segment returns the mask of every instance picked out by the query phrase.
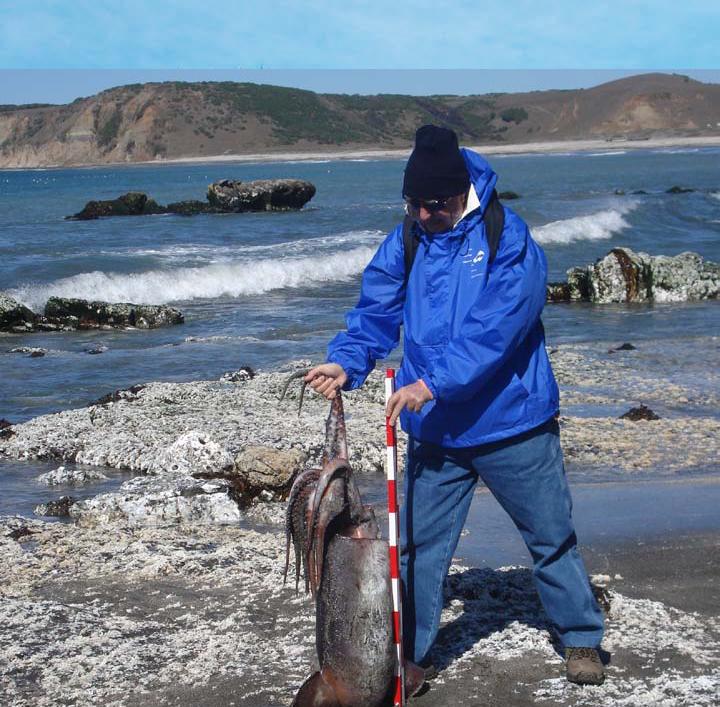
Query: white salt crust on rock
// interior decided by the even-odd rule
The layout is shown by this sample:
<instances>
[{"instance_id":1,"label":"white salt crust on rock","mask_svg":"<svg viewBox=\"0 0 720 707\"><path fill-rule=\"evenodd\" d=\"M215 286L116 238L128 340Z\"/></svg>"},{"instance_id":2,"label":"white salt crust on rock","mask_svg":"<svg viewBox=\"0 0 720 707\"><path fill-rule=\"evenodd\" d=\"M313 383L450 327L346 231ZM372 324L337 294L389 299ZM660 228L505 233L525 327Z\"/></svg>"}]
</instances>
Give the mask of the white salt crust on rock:
<instances>
[{"instance_id":1,"label":"white salt crust on rock","mask_svg":"<svg viewBox=\"0 0 720 707\"><path fill-rule=\"evenodd\" d=\"M128 399L40 417L13 427L15 434L6 440L0 440L0 452L20 459L49 458L134 471L144 476L127 481L117 490L74 505L72 516L89 524L120 520L137 525L167 522L236 523L243 514L231 496L229 484L222 480L209 484L192 476L221 474L231 478L244 475L249 457L262 458L261 448L286 451L286 460L295 466L305 457L309 464L317 464L323 450L328 403L308 391L299 417L298 413L300 382L291 385L284 402L277 399L289 373L265 373L241 382L207 381L180 384L151 383ZM358 473L383 471L385 456L382 374L375 372L366 390L345 396L353 468ZM253 509L248 514L258 521L279 520L277 509ZM282 469L276 470L278 479L287 476ZM268 479L269 487L276 491L273 480ZM307 362L301 362L289 370L295 370Z\"/></svg>"},{"instance_id":2,"label":"white salt crust on rock","mask_svg":"<svg viewBox=\"0 0 720 707\"><path fill-rule=\"evenodd\" d=\"M0 441L0 453L19 459L48 458L122 469L164 477L232 468L233 459L250 446L302 451L310 464L316 464L321 456L328 403L308 390L300 417L297 413L299 383L292 383L284 402L277 399L288 372L270 372L239 383L208 381L185 383L150 383L132 399L42 416L13 427L14 435ZM720 466L720 394L720 338L707 336L701 343L706 359L702 374L683 376L691 358L678 367L676 354L667 354L667 370L663 373L648 368L663 352L638 350L608 354L610 343L570 344L551 348L551 359L561 390L562 438L566 459L588 466L607 465L624 470L669 474L696 466ZM356 473L382 472L385 458L383 373L374 371L363 388L344 395L351 462ZM640 403L662 409L661 421L637 422L616 419L619 414ZM404 453L405 434L399 434L400 460ZM308 362L298 362L287 370L295 370ZM596 414L583 412L590 406Z\"/></svg>"},{"instance_id":3,"label":"white salt crust on rock","mask_svg":"<svg viewBox=\"0 0 720 707\"><path fill-rule=\"evenodd\" d=\"M90 469L68 469L63 466L61 466L56 469L39 476L37 482L46 484L50 486L64 484L82 484L102 480L107 480L107 476L98 471Z\"/></svg>"},{"instance_id":4,"label":"white salt crust on rock","mask_svg":"<svg viewBox=\"0 0 720 707\"><path fill-rule=\"evenodd\" d=\"M193 524L220 524L237 523L242 517L237 503L231 498L229 484L224 480L200 480L186 476L159 485L155 478L137 477L124 483L118 492L99 494L93 498L75 503L70 509L70 516L85 524L105 524L119 520L131 526L162 524L170 522L181 522Z\"/></svg>"},{"instance_id":5,"label":"white salt crust on rock","mask_svg":"<svg viewBox=\"0 0 720 707\"><path fill-rule=\"evenodd\" d=\"M147 513L147 522L233 522L227 485L199 493L189 476L221 474L234 478L241 475L234 465L255 448L283 450L304 456L307 465L316 465L321 455L329 403L307 390L301 414L296 413L301 383L293 381L283 402L277 399L289 373L308 364L300 360L282 372L267 372L239 382L201 381L186 383L152 383L128 397L113 402L39 417L12 428L15 434L0 441L0 453L19 459L42 458L129 470L148 477L144 483L126 482L118 491L78 505L75 517L85 514L87 522L104 522L106 516L142 522L142 514ZM717 336L699 340L705 357L702 375L673 371L678 353L643 350L651 345L643 341L637 350L609 353L610 343L570 344L551 348L550 355L561 390L561 437L566 461L607 475L608 468L627 474L665 476L696 469L720 469L720 372L720 349ZM351 463L356 473L382 473L385 459L384 412L384 375L379 369L371 374L363 388L344 395ZM661 420L635 422L616 418L639 402L662 409ZM668 361L664 374L651 366L665 355ZM400 461L404 458L406 435L398 434ZM684 372L693 360L683 362Z\"/></svg>"},{"instance_id":6,"label":"white salt crust on rock","mask_svg":"<svg viewBox=\"0 0 720 707\"><path fill-rule=\"evenodd\" d=\"M97 466L106 466L149 474L160 475L218 471L232 466L236 455L251 445L282 449L300 449L314 462L321 457L328 403L310 392L306 394L301 415L297 413L299 383L291 385L285 400L279 404L278 395L289 373L259 373L253 379L238 383L207 381L184 383L150 383L131 400L125 400L42 416L13 427L15 435L0 441L0 453L19 459L50 458ZM366 389L345 395L349 442L355 470L359 473L382 470L385 456L382 374L378 371L372 374Z\"/></svg>"}]
</instances>

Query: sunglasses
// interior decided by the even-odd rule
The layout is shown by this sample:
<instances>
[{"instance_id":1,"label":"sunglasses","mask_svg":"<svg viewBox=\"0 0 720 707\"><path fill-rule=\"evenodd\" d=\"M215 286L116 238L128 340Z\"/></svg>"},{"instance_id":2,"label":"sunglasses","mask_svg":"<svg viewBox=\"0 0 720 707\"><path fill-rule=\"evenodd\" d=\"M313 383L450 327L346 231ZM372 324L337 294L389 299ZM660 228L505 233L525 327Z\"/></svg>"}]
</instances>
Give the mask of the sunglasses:
<instances>
[{"instance_id":1,"label":"sunglasses","mask_svg":"<svg viewBox=\"0 0 720 707\"><path fill-rule=\"evenodd\" d=\"M439 199L433 199L429 200L416 198L404 197L406 205L409 209L418 210L422 207L427 211L431 213L435 213L444 209L451 197Z\"/></svg>"}]
</instances>

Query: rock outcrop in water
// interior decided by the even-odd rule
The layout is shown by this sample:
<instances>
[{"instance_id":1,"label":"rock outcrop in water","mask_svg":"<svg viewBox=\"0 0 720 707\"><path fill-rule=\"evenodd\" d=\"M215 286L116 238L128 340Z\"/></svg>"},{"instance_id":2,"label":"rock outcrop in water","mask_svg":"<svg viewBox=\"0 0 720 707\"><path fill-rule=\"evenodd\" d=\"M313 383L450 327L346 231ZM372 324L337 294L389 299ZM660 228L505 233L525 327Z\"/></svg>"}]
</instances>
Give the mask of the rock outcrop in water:
<instances>
[{"instance_id":1,"label":"rock outcrop in water","mask_svg":"<svg viewBox=\"0 0 720 707\"><path fill-rule=\"evenodd\" d=\"M142 192L130 192L111 200L90 200L81 211L74 215L66 218L73 220L90 220L102 217L117 216L149 215L166 213L166 208L162 206Z\"/></svg>"},{"instance_id":2,"label":"rock outcrop in water","mask_svg":"<svg viewBox=\"0 0 720 707\"><path fill-rule=\"evenodd\" d=\"M80 212L66 218L70 220L93 220L101 217L118 216L135 216L165 214L170 213L187 216L204 213L230 213L295 210L301 209L316 193L316 188L311 182L295 179L276 179L245 182L237 180L220 180L208 186L207 201L189 200L171 203L166 206L161 205L141 192L131 192L111 200L95 200L88 202Z\"/></svg>"},{"instance_id":3,"label":"rock outcrop in water","mask_svg":"<svg viewBox=\"0 0 720 707\"><path fill-rule=\"evenodd\" d=\"M184 316L179 310L165 305L141 305L129 303L111 303L71 298L50 298L46 304L42 315L37 314L7 295L0 293L0 331L15 333L28 333L38 331L69 331L78 330L128 328L148 329L184 323Z\"/></svg>"},{"instance_id":4,"label":"rock outcrop in water","mask_svg":"<svg viewBox=\"0 0 720 707\"><path fill-rule=\"evenodd\" d=\"M651 255L624 247L614 249L593 264L568 270L568 282L548 283L547 298L548 302L589 301L597 304L628 302L682 302L694 300L714 299L720 297L720 264L704 260L700 255L692 252L685 252L675 256Z\"/></svg>"},{"instance_id":5,"label":"rock outcrop in water","mask_svg":"<svg viewBox=\"0 0 720 707\"><path fill-rule=\"evenodd\" d=\"M656 413L644 404L641 404L637 407L633 407L625 413L620 416L619 419L634 421L645 420L652 421L661 419Z\"/></svg>"},{"instance_id":6,"label":"rock outcrop in water","mask_svg":"<svg viewBox=\"0 0 720 707\"><path fill-rule=\"evenodd\" d=\"M314 196L316 189L312 183L303 180L285 179L259 180L248 182L222 180L211 184L208 189L208 202L223 212L270 211L299 209Z\"/></svg>"},{"instance_id":7,"label":"rock outcrop in water","mask_svg":"<svg viewBox=\"0 0 720 707\"><path fill-rule=\"evenodd\" d=\"M77 502L72 496L63 496L58 499L36 506L34 510L36 515L50 517L69 517L72 506Z\"/></svg>"},{"instance_id":8,"label":"rock outcrop in water","mask_svg":"<svg viewBox=\"0 0 720 707\"><path fill-rule=\"evenodd\" d=\"M28 328L33 328L37 315L28 308L0 291L0 331L24 331Z\"/></svg>"},{"instance_id":9,"label":"rock outcrop in water","mask_svg":"<svg viewBox=\"0 0 720 707\"><path fill-rule=\"evenodd\" d=\"M156 328L183 323L184 318L180 310L164 305L141 305L129 303L111 303L96 301L90 302L86 300L73 298L53 298L49 299L45 307L45 316L50 319L77 320L77 328L84 329L92 329L107 326L114 328L132 327L142 329Z\"/></svg>"}]
</instances>

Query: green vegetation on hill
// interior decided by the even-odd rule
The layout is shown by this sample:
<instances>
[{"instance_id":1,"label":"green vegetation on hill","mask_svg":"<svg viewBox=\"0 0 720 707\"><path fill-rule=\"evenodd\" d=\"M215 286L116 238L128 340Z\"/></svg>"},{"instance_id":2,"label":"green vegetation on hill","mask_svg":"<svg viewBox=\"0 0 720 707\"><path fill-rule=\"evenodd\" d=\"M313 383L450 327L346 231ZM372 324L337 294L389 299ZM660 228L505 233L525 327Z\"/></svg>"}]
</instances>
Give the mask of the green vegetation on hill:
<instances>
[{"instance_id":1,"label":"green vegetation on hill","mask_svg":"<svg viewBox=\"0 0 720 707\"><path fill-rule=\"evenodd\" d=\"M56 107L55 104L43 103L32 103L28 104L0 104L0 113L8 112L12 112L20 110L41 108Z\"/></svg>"},{"instance_id":2,"label":"green vegetation on hill","mask_svg":"<svg viewBox=\"0 0 720 707\"><path fill-rule=\"evenodd\" d=\"M501 119L505 122L514 122L518 124L523 121L528 119L528 113L523 107L512 107L505 110L501 113Z\"/></svg>"},{"instance_id":3,"label":"green vegetation on hill","mask_svg":"<svg viewBox=\"0 0 720 707\"><path fill-rule=\"evenodd\" d=\"M329 144L362 140L365 136L327 104L321 95L308 91L257 84L222 82L200 84L204 87L208 102L217 105L229 105L235 113L264 115L272 121L274 134L281 143L290 144L302 139Z\"/></svg>"},{"instance_id":4,"label":"green vegetation on hill","mask_svg":"<svg viewBox=\"0 0 720 707\"><path fill-rule=\"evenodd\" d=\"M228 82L209 82L193 83L170 82L161 85L176 115L181 112L181 107L192 103L193 97L202 96L203 112L197 111L196 119L191 121L196 135L214 139L220 126L243 122L247 116L254 116L263 124L269 125L277 144L290 145L303 141L325 145L338 145L350 143L368 143L389 144L412 141L415 130L422 123L434 122L453 127L462 138L502 139L500 134L506 130L493 110L494 101L475 97L465 98L446 96L416 97L390 94L370 96L338 94L317 94L310 91L259 84Z\"/></svg>"},{"instance_id":5,"label":"green vegetation on hill","mask_svg":"<svg viewBox=\"0 0 720 707\"><path fill-rule=\"evenodd\" d=\"M96 131L98 145L102 147L108 146L116 140L122 120L122 111L117 106L108 119L106 119Z\"/></svg>"},{"instance_id":6,"label":"green vegetation on hill","mask_svg":"<svg viewBox=\"0 0 720 707\"><path fill-rule=\"evenodd\" d=\"M112 88L58 107L48 104L0 105L0 166L107 163L197 156L245 154L291 148L304 151L319 148L410 148L417 127L430 122L455 129L462 144L472 145L588 139L646 139L651 136L696 135L720 136L720 85L699 83L683 77L656 73L621 79L588 89L536 91L520 94L496 93L489 94L416 96L393 94L368 95L320 94L305 90L259 84L231 82L176 82L133 84Z\"/></svg>"}]
</instances>

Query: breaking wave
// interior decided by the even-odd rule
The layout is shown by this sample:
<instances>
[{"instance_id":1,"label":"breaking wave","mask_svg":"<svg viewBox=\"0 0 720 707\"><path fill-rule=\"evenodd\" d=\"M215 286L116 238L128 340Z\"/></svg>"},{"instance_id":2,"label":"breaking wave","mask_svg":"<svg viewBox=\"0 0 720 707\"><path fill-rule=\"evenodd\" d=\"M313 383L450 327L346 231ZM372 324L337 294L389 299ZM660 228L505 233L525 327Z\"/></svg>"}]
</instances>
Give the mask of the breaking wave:
<instances>
[{"instance_id":1,"label":"breaking wave","mask_svg":"<svg viewBox=\"0 0 720 707\"><path fill-rule=\"evenodd\" d=\"M629 223L623 218L638 206L639 202L635 201L630 201L614 208L600 211L587 215L552 222L531 229L534 239L542 244L568 244L576 241L609 239L614 235L629 227Z\"/></svg>"},{"instance_id":2,"label":"breaking wave","mask_svg":"<svg viewBox=\"0 0 720 707\"><path fill-rule=\"evenodd\" d=\"M598 152L580 153L585 156L590 157L597 157L612 156L623 155L627 154L627 150L610 150L606 151Z\"/></svg>"},{"instance_id":3,"label":"breaking wave","mask_svg":"<svg viewBox=\"0 0 720 707\"><path fill-rule=\"evenodd\" d=\"M159 304L198 299L210 299L256 295L285 288L314 287L324 283L346 280L362 272L374 253L374 247L362 246L349 251L318 254L312 257L288 258L273 258L215 263L206 266L156 270L139 273L125 274L97 271L79 274L44 285L25 285L11 292L11 296L37 311L41 310L49 297L70 297L102 301Z\"/></svg>"},{"instance_id":4,"label":"breaking wave","mask_svg":"<svg viewBox=\"0 0 720 707\"><path fill-rule=\"evenodd\" d=\"M376 230L356 230L311 238L302 238L281 243L251 245L199 243L172 244L143 248L122 246L118 248L100 250L97 255L106 256L125 255L129 257L155 257L171 264L192 261L197 265L197 261L211 263L250 257L272 257L281 252L281 257L299 257L316 253L321 250L325 252L332 252L350 246L376 246L384 233Z\"/></svg>"}]
</instances>

